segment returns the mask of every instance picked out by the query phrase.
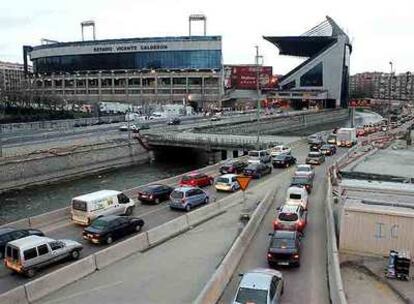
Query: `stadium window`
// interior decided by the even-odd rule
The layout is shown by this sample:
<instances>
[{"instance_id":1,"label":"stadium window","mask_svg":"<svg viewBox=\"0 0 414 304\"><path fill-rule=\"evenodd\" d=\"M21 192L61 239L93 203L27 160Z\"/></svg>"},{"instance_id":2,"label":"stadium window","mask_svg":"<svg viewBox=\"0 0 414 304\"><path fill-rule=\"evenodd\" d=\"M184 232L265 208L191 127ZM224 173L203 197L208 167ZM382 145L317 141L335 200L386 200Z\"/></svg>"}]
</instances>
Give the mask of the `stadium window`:
<instances>
[{"instance_id":1,"label":"stadium window","mask_svg":"<svg viewBox=\"0 0 414 304\"><path fill-rule=\"evenodd\" d=\"M294 80L282 86L282 90L288 90L292 89L296 87L296 81Z\"/></svg>"},{"instance_id":2,"label":"stadium window","mask_svg":"<svg viewBox=\"0 0 414 304\"><path fill-rule=\"evenodd\" d=\"M320 63L315 66L300 77L300 86L303 87L318 87L323 86L323 65L321 61Z\"/></svg>"}]
</instances>

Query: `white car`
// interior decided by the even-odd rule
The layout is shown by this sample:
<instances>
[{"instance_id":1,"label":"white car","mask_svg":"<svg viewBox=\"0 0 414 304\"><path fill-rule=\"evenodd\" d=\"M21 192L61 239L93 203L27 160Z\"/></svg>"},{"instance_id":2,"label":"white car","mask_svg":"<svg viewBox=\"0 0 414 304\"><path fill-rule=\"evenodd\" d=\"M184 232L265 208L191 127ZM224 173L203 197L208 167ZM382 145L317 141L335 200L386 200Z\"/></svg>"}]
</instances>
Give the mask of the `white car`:
<instances>
[{"instance_id":1,"label":"white car","mask_svg":"<svg viewBox=\"0 0 414 304\"><path fill-rule=\"evenodd\" d=\"M287 193L287 198L285 204L286 205L299 205L303 207L303 209L307 210L308 201L309 201L308 197L308 193L305 187L301 187L293 186L288 188Z\"/></svg>"},{"instance_id":2,"label":"white car","mask_svg":"<svg viewBox=\"0 0 414 304\"><path fill-rule=\"evenodd\" d=\"M272 269L260 268L244 273L237 289L237 292L233 301L232 304L256 303L275 304L279 303L284 290L284 280L281 272Z\"/></svg>"},{"instance_id":3,"label":"white car","mask_svg":"<svg viewBox=\"0 0 414 304\"><path fill-rule=\"evenodd\" d=\"M315 175L314 169L313 169L312 165L306 164L301 164L303 165L298 165L296 170L294 174L296 176L302 176L309 177L313 179Z\"/></svg>"},{"instance_id":4,"label":"white car","mask_svg":"<svg viewBox=\"0 0 414 304\"><path fill-rule=\"evenodd\" d=\"M241 188L237 180L237 175L235 174L226 174L217 178L215 182L215 189L218 191L229 191L234 192Z\"/></svg>"},{"instance_id":5,"label":"white car","mask_svg":"<svg viewBox=\"0 0 414 304\"><path fill-rule=\"evenodd\" d=\"M128 125L121 125L119 129L121 131L128 131ZM133 131L137 130L137 127L134 125L130 125L129 128L132 132Z\"/></svg>"},{"instance_id":6,"label":"white car","mask_svg":"<svg viewBox=\"0 0 414 304\"><path fill-rule=\"evenodd\" d=\"M271 147L270 153L272 157L275 157L282 154L291 154L291 148L288 147L284 145L278 145L280 146L276 146L272 148Z\"/></svg>"}]
</instances>

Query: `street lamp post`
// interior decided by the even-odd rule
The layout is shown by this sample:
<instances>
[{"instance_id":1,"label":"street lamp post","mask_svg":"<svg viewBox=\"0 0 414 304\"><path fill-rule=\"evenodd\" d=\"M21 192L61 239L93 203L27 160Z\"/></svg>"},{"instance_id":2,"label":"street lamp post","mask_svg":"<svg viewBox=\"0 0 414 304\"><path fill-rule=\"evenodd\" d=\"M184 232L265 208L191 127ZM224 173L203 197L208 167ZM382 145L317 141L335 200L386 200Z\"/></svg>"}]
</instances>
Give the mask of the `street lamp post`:
<instances>
[{"instance_id":1,"label":"street lamp post","mask_svg":"<svg viewBox=\"0 0 414 304\"><path fill-rule=\"evenodd\" d=\"M260 78L260 71L259 58L262 56L259 56L259 47L257 46L255 46L256 50L255 62L256 66L256 80L257 100L257 147L259 150L260 134L260 107L261 109L260 100Z\"/></svg>"},{"instance_id":2,"label":"street lamp post","mask_svg":"<svg viewBox=\"0 0 414 304\"><path fill-rule=\"evenodd\" d=\"M390 130L391 116L391 90L392 80L393 68L393 64L390 60L389 65L390 63L390 69L389 86L388 104L388 123L387 132L388 134Z\"/></svg>"}]
</instances>

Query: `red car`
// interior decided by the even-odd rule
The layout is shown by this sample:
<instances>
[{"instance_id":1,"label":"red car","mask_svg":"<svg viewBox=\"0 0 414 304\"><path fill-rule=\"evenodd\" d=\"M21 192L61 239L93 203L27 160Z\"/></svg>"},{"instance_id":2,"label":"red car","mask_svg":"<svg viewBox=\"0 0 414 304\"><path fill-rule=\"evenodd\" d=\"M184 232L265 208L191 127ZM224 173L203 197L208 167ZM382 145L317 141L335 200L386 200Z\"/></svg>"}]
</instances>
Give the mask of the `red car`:
<instances>
[{"instance_id":1,"label":"red car","mask_svg":"<svg viewBox=\"0 0 414 304\"><path fill-rule=\"evenodd\" d=\"M365 136L366 134L365 130L363 129L365 128L360 128L358 129L357 130L357 135L356 133L357 137Z\"/></svg>"},{"instance_id":2,"label":"red car","mask_svg":"<svg viewBox=\"0 0 414 304\"><path fill-rule=\"evenodd\" d=\"M214 182L214 178L206 174L195 172L197 173L193 173L186 175L183 176L179 184L181 186L191 186L196 187L194 186L200 187L209 186L213 184Z\"/></svg>"}]
</instances>

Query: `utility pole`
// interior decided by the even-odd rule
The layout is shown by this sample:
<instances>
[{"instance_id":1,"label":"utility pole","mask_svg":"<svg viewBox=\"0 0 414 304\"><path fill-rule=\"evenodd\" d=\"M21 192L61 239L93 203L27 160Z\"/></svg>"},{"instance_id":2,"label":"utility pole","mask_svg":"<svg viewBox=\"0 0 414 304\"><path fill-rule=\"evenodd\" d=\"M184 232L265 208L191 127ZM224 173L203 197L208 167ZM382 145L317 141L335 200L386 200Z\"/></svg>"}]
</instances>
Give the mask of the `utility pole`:
<instances>
[{"instance_id":1,"label":"utility pole","mask_svg":"<svg viewBox=\"0 0 414 304\"><path fill-rule=\"evenodd\" d=\"M263 56L259 56L259 47L257 46L255 46L256 50L255 62L256 66L256 80L257 100L257 147L259 150L260 134L260 107L261 109L260 100L260 94L261 96L260 87L260 71L259 58Z\"/></svg>"},{"instance_id":2,"label":"utility pole","mask_svg":"<svg viewBox=\"0 0 414 304\"><path fill-rule=\"evenodd\" d=\"M393 73L393 64L390 60L389 65L390 63L390 71L389 84L389 88L388 111L388 122L387 133L388 135L390 131L391 117L391 89Z\"/></svg>"}]
</instances>

